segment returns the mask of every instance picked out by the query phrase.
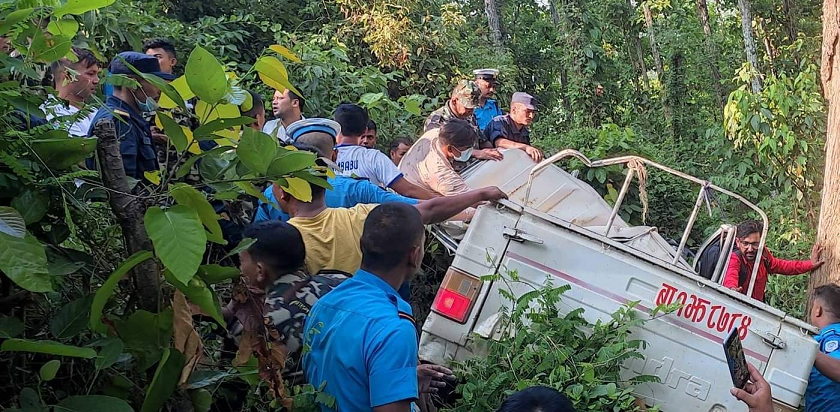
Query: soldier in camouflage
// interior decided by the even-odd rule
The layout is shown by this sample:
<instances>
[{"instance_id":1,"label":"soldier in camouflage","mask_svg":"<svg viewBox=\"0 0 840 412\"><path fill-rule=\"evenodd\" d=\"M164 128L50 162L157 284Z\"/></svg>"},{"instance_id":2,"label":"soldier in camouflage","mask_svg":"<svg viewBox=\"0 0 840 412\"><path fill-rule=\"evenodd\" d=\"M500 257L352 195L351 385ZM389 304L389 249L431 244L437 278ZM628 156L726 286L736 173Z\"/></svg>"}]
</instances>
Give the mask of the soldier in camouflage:
<instances>
[{"instance_id":1,"label":"soldier in camouflage","mask_svg":"<svg viewBox=\"0 0 840 412\"><path fill-rule=\"evenodd\" d=\"M478 127L474 113L474 109L479 106L481 95L481 90L475 82L468 80L460 80L452 92L450 98L443 107L436 110L429 115L424 126L424 132L439 128L451 119L455 118L467 121L475 130L479 138L472 153L472 159L489 160L502 160L502 155L493 146ZM460 171L466 164L462 162L456 162L456 169Z\"/></svg>"},{"instance_id":2,"label":"soldier in camouflage","mask_svg":"<svg viewBox=\"0 0 840 412\"><path fill-rule=\"evenodd\" d=\"M350 277L346 272L325 270L313 275L304 270L305 248L302 236L295 227L287 223L275 220L256 223L242 234L248 238L256 239L255 243L239 254L242 277L255 299L264 300L265 304L263 314L266 324L272 324L279 334L281 343L285 345L288 355L284 376L290 379L302 378L302 371L299 365L303 348L303 332L305 320L315 302ZM243 325L232 318L242 304L233 300L224 310L225 318L230 318L228 328L231 335L235 337L243 333Z\"/></svg>"}]
</instances>

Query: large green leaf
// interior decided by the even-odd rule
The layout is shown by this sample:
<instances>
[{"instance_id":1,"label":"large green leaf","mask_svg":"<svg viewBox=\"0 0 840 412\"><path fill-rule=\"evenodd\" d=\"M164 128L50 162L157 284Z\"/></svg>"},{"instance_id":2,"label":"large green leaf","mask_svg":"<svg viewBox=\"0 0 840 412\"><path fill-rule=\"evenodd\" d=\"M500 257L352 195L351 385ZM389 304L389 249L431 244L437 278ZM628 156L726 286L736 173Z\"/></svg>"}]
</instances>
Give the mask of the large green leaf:
<instances>
[{"instance_id":1,"label":"large green leaf","mask_svg":"<svg viewBox=\"0 0 840 412\"><path fill-rule=\"evenodd\" d=\"M39 371L39 376L41 380L46 382L54 379L58 371L61 364L60 360L52 360L42 365Z\"/></svg>"},{"instance_id":2,"label":"large green leaf","mask_svg":"<svg viewBox=\"0 0 840 412\"><path fill-rule=\"evenodd\" d=\"M22 321L16 317L12 316L0 316L0 339L4 339L13 338L19 336L23 332L25 327Z\"/></svg>"},{"instance_id":3,"label":"large green leaf","mask_svg":"<svg viewBox=\"0 0 840 412\"><path fill-rule=\"evenodd\" d=\"M218 221L219 217L212 205L208 201L198 190L184 183L178 183L172 187L170 191L171 195L175 198L178 204L186 206L196 211L202 223L209 232L208 240L220 244L224 244L228 243L223 239L222 231Z\"/></svg>"},{"instance_id":4,"label":"large green leaf","mask_svg":"<svg viewBox=\"0 0 840 412\"><path fill-rule=\"evenodd\" d=\"M67 339L75 336L87 327L91 305L91 298L88 296L73 301L64 306L50 321L50 330L53 336L59 339Z\"/></svg>"},{"instance_id":5,"label":"large green leaf","mask_svg":"<svg viewBox=\"0 0 840 412\"><path fill-rule=\"evenodd\" d=\"M228 88L228 83L224 68L210 52L200 46L196 46L189 56L185 69L185 73L189 87L195 94L200 99L208 104L213 105L219 102L227 94Z\"/></svg>"},{"instance_id":6,"label":"large green leaf","mask_svg":"<svg viewBox=\"0 0 840 412\"><path fill-rule=\"evenodd\" d=\"M185 360L183 355L175 349L167 348L164 351L147 392L140 412L159 412L176 388Z\"/></svg>"},{"instance_id":7,"label":"large green leaf","mask_svg":"<svg viewBox=\"0 0 840 412\"><path fill-rule=\"evenodd\" d=\"M250 170L259 175L265 175L275 158L278 147L277 140L267 134L254 130L250 128L246 128L243 132L238 146L236 152L241 162Z\"/></svg>"},{"instance_id":8,"label":"large green leaf","mask_svg":"<svg viewBox=\"0 0 840 412\"><path fill-rule=\"evenodd\" d=\"M286 151L288 152L282 153L273 160L268 169L267 176L274 178L288 175L293 172L299 171L305 169L314 165L316 156L313 153L305 151Z\"/></svg>"},{"instance_id":9,"label":"large green leaf","mask_svg":"<svg viewBox=\"0 0 840 412\"><path fill-rule=\"evenodd\" d=\"M69 36L61 35L54 35L48 38L40 29L36 31L29 49L29 55L33 60L44 63L48 63L56 61L67 55L70 51L72 46L72 40Z\"/></svg>"},{"instance_id":10,"label":"large green leaf","mask_svg":"<svg viewBox=\"0 0 840 412\"><path fill-rule=\"evenodd\" d=\"M221 314L221 307L218 298L213 290L200 277L195 277L188 281L186 285L181 283L179 280L174 278L170 271L165 271L166 280L173 285L184 294L189 301L203 309L207 313L222 326L226 325Z\"/></svg>"},{"instance_id":11,"label":"large green leaf","mask_svg":"<svg viewBox=\"0 0 840 412\"><path fill-rule=\"evenodd\" d=\"M78 395L76 396L71 396L60 401L55 409L62 412L91 412L95 411L120 412L134 412L133 408L124 400L115 397L100 395Z\"/></svg>"},{"instance_id":12,"label":"large green leaf","mask_svg":"<svg viewBox=\"0 0 840 412\"><path fill-rule=\"evenodd\" d=\"M54 35L62 35L72 39L77 33L79 29L79 23L73 18L63 18L65 19L51 20L47 26L47 30Z\"/></svg>"},{"instance_id":13,"label":"large green leaf","mask_svg":"<svg viewBox=\"0 0 840 412\"><path fill-rule=\"evenodd\" d=\"M209 390L203 389L196 390L190 391L190 396L194 407L196 412L209 412L211 409L213 401L213 396Z\"/></svg>"},{"instance_id":14,"label":"large green leaf","mask_svg":"<svg viewBox=\"0 0 840 412\"><path fill-rule=\"evenodd\" d=\"M90 329L100 333L107 333L108 329L102 322L101 318L104 307L115 289L120 279L128 273L132 268L153 256L152 252L148 251L142 251L136 253L121 263L119 267L110 275L106 281L95 294L91 307L90 318Z\"/></svg>"},{"instance_id":15,"label":"large green leaf","mask_svg":"<svg viewBox=\"0 0 840 412\"><path fill-rule=\"evenodd\" d=\"M186 150L188 143L188 139L184 131L179 124L164 112L161 111L156 114L162 125L165 133L177 150L179 152Z\"/></svg>"},{"instance_id":16,"label":"large green leaf","mask_svg":"<svg viewBox=\"0 0 840 412\"><path fill-rule=\"evenodd\" d=\"M4 341L0 347L0 351L5 352L23 352L40 353L60 356L77 357L89 359L96 357L96 351L90 348L84 348L62 344L57 342L42 340L9 339Z\"/></svg>"},{"instance_id":17,"label":"large green leaf","mask_svg":"<svg viewBox=\"0 0 840 412\"><path fill-rule=\"evenodd\" d=\"M156 255L181 283L186 284L196 274L206 248L207 237L199 216L195 210L183 205L176 205L165 211L157 206L148 209L144 218L145 226L154 246Z\"/></svg>"},{"instance_id":18,"label":"large green leaf","mask_svg":"<svg viewBox=\"0 0 840 412\"><path fill-rule=\"evenodd\" d=\"M225 281L238 278L240 275L240 271L238 268L229 266L223 266L216 264L212 264L208 265L203 265L199 267L198 273L202 280L209 284L213 284L225 282Z\"/></svg>"},{"instance_id":19,"label":"large green leaf","mask_svg":"<svg viewBox=\"0 0 840 412\"><path fill-rule=\"evenodd\" d=\"M164 348L168 347L172 335L173 313L170 308L159 313L153 313L142 310L135 311L127 320L115 320L114 323L116 332L125 345L125 350L133 356L139 371L145 371L159 361Z\"/></svg>"},{"instance_id":20,"label":"large green leaf","mask_svg":"<svg viewBox=\"0 0 840 412\"><path fill-rule=\"evenodd\" d=\"M53 13L56 17L60 18L67 14L78 15L84 14L86 12L108 6L115 2L115 0L67 0L67 2L62 6L54 10Z\"/></svg>"},{"instance_id":21,"label":"large green leaf","mask_svg":"<svg viewBox=\"0 0 840 412\"><path fill-rule=\"evenodd\" d=\"M31 147L43 162L51 168L60 170L69 168L90 156L96 150L97 138L52 138L46 139L32 140Z\"/></svg>"},{"instance_id":22,"label":"large green leaf","mask_svg":"<svg viewBox=\"0 0 840 412\"><path fill-rule=\"evenodd\" d=\"M256 70L261 80L271 87L277 90L282 90L289 89L299 96L303 96L289 81L285 67L276 57L270 56L264 56L257 61L254 66L254 70Z\"/></svg>"},{"instance_id":23,"label":"large green leaf","mask_svg":"<svg viewBox=\"0 0 840 412\"><path fill-rule=\"evenodd\" d=\"M43 245L31 234L27 234L23 239L0 233L0 269L14 282L22 288L32 292L49 292L53 290L50 276L47 269L47 260Z\"/></svg>"},{"instance_id":24,"label":"large green leaf","mask_svg":"<svg viewBox=\"0 0 840 412\"><path fill-rule=\"evenodd\" d=\"M156 87L165 95L179 107L186 109L186 104L183 98L178 92L170 83L155 75L141 72L119 55L116 57L121 60L135 75L144 79Z\"/></svg>"},{"instance_id":25,"label":"large green leaf","mask_svg":"<svg viewBox=\"0 0 840 412\"><path fill-rule=\"evenodd\" d=\"M107 368L116 363L123 351L124 345L120 339L112 337L107 339L102 345L98 355L95 361L95 368L99 370Z\"/></svg>"},{"instance_id":26,"label":"large green leaf","mask_svg":"<svg viewBox=\"0 0 840 412\"><path fill-rule=\"evenodd\" d=\"M218 131L237 127L254 123L255 119L245 116L242 116L234 118L220 118L209 122L197 128L194 132L195 138L199 140L206 140L207 137L215 138L213 134Z\"/></svg>"},{"instance_id":27,"label":"large green leaf","mask_svg":"<svg viewBox=\"0 0 840 412\"><path fill-rule=\"evenodd\" d=\"M26 224L22 216L15 208L6 206L0 206L0 233L2 233L17 238L24 238L26 234Z\"/></svg>"},{"instance_id":28,"label":"large green leaf","mask_svg":"<svg viewBox=\"0 0 840 412\"><path fill-rule=\"evenodd\" d=\"M33 187L26 187L19 195L12 199L11 206L19 211L24 220L27 225L37 222L45 215L49 207L49 196L43 191Z\"/></svg>"},{"instance_id":29,"label":"large green leaf","mask_svg":"<svg viewBox=\"0 0 840 412\"><path fill-rule=\"evenodd\" d=\"M26 8L22 9L16 10L8 14L6 18L0 23L0 35L5 35L14 25L23 21L33 13L34 9L32 8Z\"/></svg>"},{"instance_id":30,"label":"large green leaf","mask_svg":"<svg viewBox=\"0 0 840 412\"><path fill-rule=\"evenodd\" d=\"M221 147L217 147L211 150L202 152L201 154L195 155L190 156L179 168L176 173L176 178L180 179L188 174L197 161L204 157L212 157L226 152L233 149L230 147L223 146Z\"/></svg>"}]
</instances>

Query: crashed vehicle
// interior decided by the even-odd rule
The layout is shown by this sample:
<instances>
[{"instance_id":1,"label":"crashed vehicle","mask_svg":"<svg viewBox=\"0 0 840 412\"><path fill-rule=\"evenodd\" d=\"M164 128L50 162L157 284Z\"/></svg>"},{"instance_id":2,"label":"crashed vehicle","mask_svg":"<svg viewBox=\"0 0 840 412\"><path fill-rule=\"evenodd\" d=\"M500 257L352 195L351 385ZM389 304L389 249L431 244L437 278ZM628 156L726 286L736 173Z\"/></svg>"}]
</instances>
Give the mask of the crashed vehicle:
<instances>
[{"instance_id":1,"label":"crashed vehicle","mask_svg":"<svg viewBox=\"0 0 840 412\"><path fill-rule=\"evenodd\" d=\"M776 411L796 411L805 392L818 347L812 336L818 329L764 303L750 298L756 277L754 271L746 296L721 286L736 232L731 224L725 224L701 246L690 264L683 252L705 198L713 191L734 198L760 216L764 224L759 250L764 250L768 221L765 213L742 197L705 181L640 157L630 156L592 161L576 150L565 150L535 165L522 150L507 150L502 161L477 163L462 172L467 184L473 188L496 185L509 195L509 199L481 207L462 235L436 228L434 235L454 253L454 259L443 280L421 332L420 360L444 364L481 355L473 336L492 338L498 329L506 302L498 291L505 287L517 297L536 287L569 285L571 289L563 295L561 312L582 308L587 321L608 320L613 312L630 302L639 302L633 309L649 314L658 305L683 304L678 311L651 319L632 333L647 343L642 352L644 359L632 359L622 368L627 378L640 374L659 376L659 383L646 383L633 388L637 397L668 412L717 412L745 410L745 406L728 393L732 385L722 342L733 329L737 329L747 360L758 368L771 385ZM635 176L646 173L646 169L657 169L699 186L697 200L676 249L654 227L629 225L618 214ZM624 165L627 175L613 207L591 186L554 164L558 161L574 157L590 168ZM481 280L482 275L516 270L520 282ZM723 253L703 253L714 245Z\"/></svg>"}]
</instances>

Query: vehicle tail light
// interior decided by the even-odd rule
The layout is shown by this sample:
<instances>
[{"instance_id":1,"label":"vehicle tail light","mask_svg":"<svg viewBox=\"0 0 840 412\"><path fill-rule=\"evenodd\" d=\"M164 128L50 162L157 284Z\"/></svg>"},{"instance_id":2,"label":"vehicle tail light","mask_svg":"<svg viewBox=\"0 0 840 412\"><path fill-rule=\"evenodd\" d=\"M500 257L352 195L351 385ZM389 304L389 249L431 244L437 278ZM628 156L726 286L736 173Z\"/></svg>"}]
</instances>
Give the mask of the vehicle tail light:
<instances>
[{"instance_id":1,"label":"vehicle tail light","mask_svg":"<svg viewBox=\"0 0 840 412\"><path fill-rule=\"evenodd\" d=\"M472 308L477 298L481 282L479 279L457 269L450 267L446 274L437 294L432 306L433 311L445 317L460 323L465 323L466 319Z\"/></svg>"}]
</instances>

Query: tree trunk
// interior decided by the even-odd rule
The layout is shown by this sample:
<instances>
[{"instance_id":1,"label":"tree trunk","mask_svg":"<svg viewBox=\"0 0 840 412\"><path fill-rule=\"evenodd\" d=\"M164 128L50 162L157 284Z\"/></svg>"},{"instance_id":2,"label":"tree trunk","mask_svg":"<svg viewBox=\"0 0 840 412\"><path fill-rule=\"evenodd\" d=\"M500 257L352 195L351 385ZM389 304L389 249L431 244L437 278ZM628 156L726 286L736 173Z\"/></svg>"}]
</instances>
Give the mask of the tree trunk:
<instances>
[{"instance_id":1,"label":"tree trunk","mask_svg":"<svg viewBox=\"0 0 840 412\"><path fill-rule=\"evenodd\" d=\"M144 227L144 214L146 208L142 198L132 195L127 181L114 124L110 122L99 122L94 129L94 135L98 137L97 152L99 160L103 185L110 191L110 205L121 227L128 254L133 254L140 251L152 251L153 247ZM150 259L138 265L131 271L134 282L138 300L138 306L142 309L152 312L157 312L159 307L160 289L160 269L156 262Z\"/></svg>"},{"instance_id":2,"label":"tree trunk","mask_svg":"<svg viewBox=\"0 0 840 412\"><path fill-rule=\"evenodd\" d=\"M786 19L786 23L788 31L789 41L791 44L797 39L798 35L798 28L796 8L792 0L783 0L783 9L785 13Z\"/></svg>"},{"instance_id":3,"label":"tree trunk","mask_svg":"<svg viewBox=\"0 0 840 412\"><path fill-rule=\"evenodd\" d=\"M745 51L748 62L756 73L752 78L751 82L751 86L753 93L759 93L762 88L761 80L758 74L759 68L756 51L756 47L754 35L752 27L751 5L749 0L738 0L739 9L741 13L742 29Z\"/></svg>"},{"instance_id":4,"label":"tree trunk","mask_svg":"<svg viewBox=\"0 0 840 412\"><path fill-rule=\"evenodd\" d=\"M564 107L571 118L573 114L571 110L571 103L567 95L568 83L566 68L566 65L560 62L559 74L560 90ZM566 32L564 25L568 26L568 22L561 21L561 16L555 5L554 0L549 0L548 4L553 23L558 30L561 36L564 36Z\"/></svg>"},{"instance_id":5,"label":"tree trunk","mask_svg":"<svg viewBox=\"0 0 840 412\"><path fill-rule=\"evenodd\" d=\"M645 22L648 33L652 55L654 59L655 68L661 85L665 82L663 65L656 40L653 25L653 20L651 11L648 2L644 1L642 4L645 18ZM664 95L662 101L664 115L666 119L670 119L672 116L672 110L667 98Z\"/></svg>"},{"instance_id":6,"label":"tree trunk","mask_svg":"<svg viewBox=\"0 0 840 412\"><path fill-rule=\"evenodd\" d=\"M646 66L642 44L638 34L633 32L636 30L631 30L629 35L638 60L639 68L642 73L642 78L646 89L650 89L649 83L648 70ZM631 11L633 17L635 14L636 6L634 5L632 0L627 0L627 4Z\"/></svg>"},{"instance_id":7,"label":"tree trunk","mask_svg":"<svg viewBox=\"0 0 840 412\"><path fill-rule=\"evenodd\" d=\"M502 39L500 21L500 15L498 5L496 0L484 0L485 4L485 10L487 15L491 40L498 47L502 47Z\"/></svg>"},{"instance_id":8,"label":"tree trunk","mask_svg":"<svg viewBox=\"0 0 840 412\"><path fill-rule=\"evenodd\" d=\"M647 1L646 0L643 4L644 15L653 57L657 73L661 82L664 78L664 71L661 57L655 37L653 26L653 20L651 11Z\"/></svg>"},{"instance_id":9,"label":"tree trunk","mask_svg":"<svg viewBox=\"0 0 840 412\"><path fill-rule=\"evenodd\" d=\"M697 0L697 9L699 18L704 32L705 46L708 58L708 62L711 73L716 94L716 99L720 107L723 108L727 97L721 82L721 76L716 59L718 55L716 46L713 39L710 25L708 9L706 0Z\"/></svg>"},{"instance_id":10,"label":"tree trunk","mask_svg":"<svg viewBox=\"0 0 840 412\"><path fill-rule=\"evenodd\" d=\"M823 11L823 41L821 59L821 76L824 93L829 106L827 122L825 169L818 229L818 240L824 243L826 263L820 268L810 275L807 307L809 311L812 305L814 289L818 286L829 283L840 284L840 231L840 59L837 54L840 43L840 0L824 0Z\"/></svg>"}]
</instances>

